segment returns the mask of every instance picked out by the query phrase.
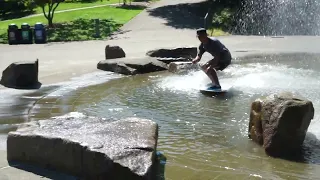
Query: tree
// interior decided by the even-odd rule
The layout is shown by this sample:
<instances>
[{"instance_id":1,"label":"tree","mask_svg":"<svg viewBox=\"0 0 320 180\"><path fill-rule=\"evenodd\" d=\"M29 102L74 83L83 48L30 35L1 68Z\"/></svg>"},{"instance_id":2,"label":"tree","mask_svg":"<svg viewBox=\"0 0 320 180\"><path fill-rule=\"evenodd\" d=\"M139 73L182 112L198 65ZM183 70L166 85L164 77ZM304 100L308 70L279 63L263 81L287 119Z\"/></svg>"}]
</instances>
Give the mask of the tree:
<instances>
[{"instance_id":1,"label":"tree","mask_svg":"<svg viewBox=\"0 0 320 180\"><path fill-rule=\"evenodd\" d=\"M49 27L53 27L53 20L55 11L61 2L63 2L66 0L35 0L36 5L37 5L42 8L43 13L45 17L48 21L48 25ZM45 9L47 5L48 7L48 12L46 13Z\"/></svg>"}]
</instances>

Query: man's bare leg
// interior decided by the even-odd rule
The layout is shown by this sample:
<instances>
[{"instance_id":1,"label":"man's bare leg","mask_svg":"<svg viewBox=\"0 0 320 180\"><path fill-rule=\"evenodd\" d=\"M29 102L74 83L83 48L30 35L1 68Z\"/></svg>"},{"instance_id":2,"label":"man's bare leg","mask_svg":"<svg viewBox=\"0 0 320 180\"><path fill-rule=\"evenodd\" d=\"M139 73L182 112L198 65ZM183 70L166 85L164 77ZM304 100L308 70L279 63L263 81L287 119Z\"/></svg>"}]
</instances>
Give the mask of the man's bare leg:
<instances>
[{"instance_id":1,"label":"man's bare leg","mask_svg":"<svg viewBox=\"0 0 320 180\"><path fill-rule=\"evenodd\" d=\"M217 85L220 86L220 83L218 78L217 73L214 67L210 66L209 66L206 71L207 76L210 78L213 84L213 85Z\"/></svg>"},{"instance_id":2,"label":"man's bare leg","mask_svg":"<svg viewBox=\"0 0 320 180\"><path fill-rule=\"evenodd\" d=\"M210 66L212 65L204 64L206 65L202 66L202 69L207 75L210 79L212 81L213 85L219 85L220 87L220 83L217 76L217 73L214 67Z\"/></svg>"}]
</instances>

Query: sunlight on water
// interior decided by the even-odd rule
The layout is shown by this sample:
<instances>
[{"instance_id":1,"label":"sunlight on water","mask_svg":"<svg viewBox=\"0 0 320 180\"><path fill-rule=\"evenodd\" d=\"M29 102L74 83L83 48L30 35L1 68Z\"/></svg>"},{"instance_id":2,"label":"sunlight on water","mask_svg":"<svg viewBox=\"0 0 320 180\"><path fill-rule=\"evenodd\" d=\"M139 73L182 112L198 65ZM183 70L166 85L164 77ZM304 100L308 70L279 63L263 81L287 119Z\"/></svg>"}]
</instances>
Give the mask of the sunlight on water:
<instances>
[{"instance_id":1,"label":"sunlight on water","mask_svg":"<svg viewBox=\"0 0 320 180\"><path fill-rule=\"evenodd\" d=\"M110 120L117 120L131 116L150 119L158 123L159 131L158 150L163 152L167 159L165 169L166 179L204 180L215 179L303 179L307 177L311 179L317 179L320 175L320 141L320 121L319 114L315 113L314 119L311 123L308 131L314 134L317 138L307 138L305 145L309 148L304 158L306 162L300 163L271 158L265 155L263 148L250 141L247 134L251 102L258 98L276 92L290 91L313 101L315 112L320 109L320 72L314 62L305 60L302 65L291 56L287 61L284 57L275 57L276 63L264 57L246 61L239 60L218 74L222 87L228 88L228 94L218 97L203 96L198 90L210 82L209 78L201 71L196 71L181 75L162 72L116 79L119 76L103 75L105 83L81 89L77 84L69 84L48 95L61 95L73 88L78 90L61 99L52 99L53 102L58 102L62 105L72 105L72 112L66 117L81 117L85 115L101 117ZM100 78L98 76L91 79Z\"/></svg>"},{"instance_id":2,"label":"sunlight on water","mask_svg":"<svg viewBox=\"0 0 320 180\"><path fill-rule=\"evenodd\" d=\"M198 93L198 89L207 84L211 82L209 78L201 71L197 71L195 72L190 73L187 75L174 75L159 79L158 82L157 86L165 90L173 91L179 93L176 91L184 91L192 93L196 92L197 93Z\"/></svg>"}]
</instances>

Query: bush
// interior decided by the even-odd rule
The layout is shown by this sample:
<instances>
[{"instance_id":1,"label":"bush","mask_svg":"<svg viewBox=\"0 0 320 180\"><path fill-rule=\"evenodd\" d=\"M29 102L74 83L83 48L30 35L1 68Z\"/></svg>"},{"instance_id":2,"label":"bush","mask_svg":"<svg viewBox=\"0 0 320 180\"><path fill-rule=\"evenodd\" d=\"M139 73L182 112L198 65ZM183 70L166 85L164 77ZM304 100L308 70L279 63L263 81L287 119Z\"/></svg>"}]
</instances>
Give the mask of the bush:
<instances>
[{"instance_id":1,"label":"bush","mask_svg":"<svg viewBox=\"0 0 320 180\"><path fill-rule=\"evenodd\" d=\"M0 0L0 19L2 20L20 17L25 15L33 13L36 6L33 2L33 0Z\"/></svg>"},{"instance_id":2,"label":"bush","mask_svg":"<svg viewBox=\"0 0 320 180\"><path fill-rule=\"evenodd\" d=\"M72 3L77 2L84 3L88 3L100 1L101 0L65 0L66 3Z\"/></svg>"}]
</instances>

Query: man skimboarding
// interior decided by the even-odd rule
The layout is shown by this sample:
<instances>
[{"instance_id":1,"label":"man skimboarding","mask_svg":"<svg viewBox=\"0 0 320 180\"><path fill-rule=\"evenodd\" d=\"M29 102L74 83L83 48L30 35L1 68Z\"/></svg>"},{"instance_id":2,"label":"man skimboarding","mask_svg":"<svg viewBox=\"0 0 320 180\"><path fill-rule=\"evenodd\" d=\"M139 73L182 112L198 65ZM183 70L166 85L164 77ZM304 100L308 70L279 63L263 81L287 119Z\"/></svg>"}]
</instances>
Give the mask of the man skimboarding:
<instances>
[{"instance_id":1,"label":"man skimboarding","mask_svg":"<svg viewBox=\"0 0 320 180\"><path fill-rule=\"evenodd\" d=\"M202 65L201 68L207 75L211 80L213 85L210 89L221 89L221 88L217 74L216 70L220 70L221 71L225 69L226 67L230 65L232 57L231 54L224 44L223 44L216 38L212 37L208 37L206 30L207 29L201 28L197 30L197 36L200 42L201 42L198 51L197 57L193 59L192 63L198 63L201 59L203 54L206 52L210 53L214 58L206 63L206 64Z\"/></svg>"}]
</instances>

